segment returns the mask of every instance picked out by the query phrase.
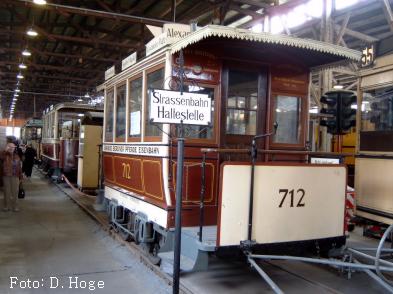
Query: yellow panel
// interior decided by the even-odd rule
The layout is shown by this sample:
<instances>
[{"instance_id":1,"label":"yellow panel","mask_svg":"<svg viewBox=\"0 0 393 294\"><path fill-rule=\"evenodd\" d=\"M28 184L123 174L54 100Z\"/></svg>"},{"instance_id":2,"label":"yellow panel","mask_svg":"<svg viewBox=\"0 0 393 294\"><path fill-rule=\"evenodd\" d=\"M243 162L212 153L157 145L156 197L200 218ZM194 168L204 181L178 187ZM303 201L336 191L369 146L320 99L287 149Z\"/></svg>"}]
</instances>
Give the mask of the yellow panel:
<instances>
[{"instance_id":1,"label":"yellow panel","mask_svg":"<svg viewBox=\"0 0 393 294\"><path fill-rule=\"evenodd\" d=\"M98 187L99 165L99 149L98 145L102 143L102 126L84 125L84 147L83 154L79 154L84 157L78 159L78 186L83 189L92 188L94 189Z\"/></svg>"},{"instance_id":2,"label":"yellow panel","mask_svg":"<svg viewBox=\"0 0 393 294\"><path fill-rule=\"evenodd\" d=\"M355 180L356 198L357 205L393 214L393 193L392 195L393 187L393 160L386 159L364 158L356 158Z\"/></svg>"}]
</instances>

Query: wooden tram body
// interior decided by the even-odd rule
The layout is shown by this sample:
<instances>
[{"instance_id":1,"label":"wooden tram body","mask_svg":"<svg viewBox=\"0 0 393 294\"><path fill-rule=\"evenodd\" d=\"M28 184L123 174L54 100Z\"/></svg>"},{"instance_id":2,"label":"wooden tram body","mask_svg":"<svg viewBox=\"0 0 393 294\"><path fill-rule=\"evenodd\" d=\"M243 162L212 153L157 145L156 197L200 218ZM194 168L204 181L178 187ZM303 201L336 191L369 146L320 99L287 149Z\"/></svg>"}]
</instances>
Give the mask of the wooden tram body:
<instances>
[{"instance_id":1,"label":"wooden tram body","mask_svg":"<svg viewBox=\"0 0 393 294\"><path fill-rule=\"evenodd\" d=\"M102 108L86 104L66 103L51 106L51 108L46 110L43 116L42 154L42 161L48 170L49 174L59 176L62 172L75 174L78 166L79 131L80 127L80 122L85 112L89 112L93 111L102 112Z\"/></svg>"},{"instance_id":2,"label":"wooden tram body","mask_svg":"<svg viewBox=\"0 0 393 294\"><path fill-rule=\"evenodd\" d=\"M355 167L356 215L373 221L385 224L393 224L393 183L391 179L393 175L393 45L392 47L393 38L390 37L380 42L374 50L373 55L368 57L373 57L377 56L374 61L372 58L369 66L360 71L358 101L357 152Z\"/></svg>"},{"instance_id":3,"label":"wooden tram body","mask_svg":"<svg viewBox=\"0 0 393 294\"><path fill-rule=\"evenodd\" d=\"M208 128L193 126L186 129L182 210L183 244L192 238L197 239L199 225L203 226L203 237L198 248L207 251L239 247L242 241L247 239L250 180L250 158L249 149L254 135L272 132L274 122L279 123L276 134L258 141L259 154L256 165L254 200L253 239L260 245L321 240L327 239L338 244L343 241L343 231L345 196L345 166L307 165L306 139L307 141L309 68L347 59L359 59L358 52L331 45L288 37L253 33L249 31L217 26L207 26L196 31L176 43L164 46L105 82L105 113L103 155L105 183L105 196L110 202L112 220L119 225L121 233L132 235L136 241L152 244L154 251L167 251L175 222L176 156L176 128L167 124L156 126L149 123L148 88L174 89L179 83L179 50L184 49L185 91L209 94L212 99L212 126ZM307 203L298 202L303 189L307 189ZM200 204L203 177L204 182L202 225ZM277 210L283 196L281 208Z\"/></svg>"},{"instance_id":4,"label":"wooden tram body","mask_svg":"<svg viewBox=\"0 0 393 294\"><path fill-rule=\"evenodd\" d=\"M34 118L27 120L25 124L22 126L21 131L21 142L24 144L31 144L34 149L36 150L37 154L37 158L41 158L41 149L42 131L43 123L41 119L37 118Z\"/></svg>"}]
</instances>

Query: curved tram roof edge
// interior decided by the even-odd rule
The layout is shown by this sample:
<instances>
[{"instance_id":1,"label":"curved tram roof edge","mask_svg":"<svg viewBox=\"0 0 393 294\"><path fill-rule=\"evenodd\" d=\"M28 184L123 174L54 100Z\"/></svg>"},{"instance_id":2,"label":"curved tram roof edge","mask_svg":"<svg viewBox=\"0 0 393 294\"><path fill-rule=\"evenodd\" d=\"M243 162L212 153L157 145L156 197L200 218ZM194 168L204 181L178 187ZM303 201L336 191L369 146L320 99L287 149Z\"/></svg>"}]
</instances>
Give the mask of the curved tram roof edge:
<instances>
[{"instance_id":1,"label":"curved tram roof edge","mask_svg":"<svg viewBox=\"0 0 393 294\"><path fill-rule=\"evenodd\" d=\"M183 39L178 41L171 46L171 52L175 53L188 46L210 37L215 37L241 40L282 45L292 47L311 50L339 57L355 61L359 61L361 57L361 52L356 50L351 49L325 42L308 39L303 39L292 36L266 33L256 33L246 29L241 29L215 25L208 25L193 32Z\"/></svg>"}]
</instances>

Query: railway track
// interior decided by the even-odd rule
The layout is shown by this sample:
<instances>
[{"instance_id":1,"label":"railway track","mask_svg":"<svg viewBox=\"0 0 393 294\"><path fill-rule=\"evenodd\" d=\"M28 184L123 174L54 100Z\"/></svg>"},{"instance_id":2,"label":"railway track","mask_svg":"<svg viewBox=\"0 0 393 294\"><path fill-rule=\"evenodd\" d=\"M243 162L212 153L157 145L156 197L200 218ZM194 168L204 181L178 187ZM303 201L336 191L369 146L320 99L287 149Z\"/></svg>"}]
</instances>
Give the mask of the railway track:
<instances>
[{"instance_id":1,"label":"railway track","mask_svg":"<svg viewBox=\"0 0 393 294\"><path fill-rule=\"evenodd\" d=\"M66 195L77 204L100 225L103 230L108 233L111 237L124 246L142 263L154 273L169 285L172 285L172 277L164 272L156 265L152 263L142 248L132 242L125 241L113 228L109 223L105 212L97 212L93 207L95 197L85 195L73 186L68 186L64 183L54 183L60 191ZM301 263L300 270L298 265L294 265L291 263L286 263L264 260L257 263L267 269L267 274L272 273L274 275L281 272L289 276L284 279L291 279L291 287L298 289L313 289L310 291L305 291L302 293L315 293L316 290L319 293L332 293L334 294L345 293L331 287L331 280L326 282L321 278L317 279L307 274L307 268L312 271L317 268L321 271L322 276L333 272L324 266L312 266L312 270L309 264L305 263ZM193 287L184 283L180 282L180 292L186 294L197 293ZM285 292L291 292L291 290L287 289L282 281L277 281L279 287L282 284ZM261 279L260 284L266 283ZM340 277L340 279L345 279L345 277ZM337 276L339 274L333 273ZM207 289L207 292L211 290Z\"/></svg>"},{"instance_id":2,"label":"railway track","mask_svg":"<svg viewBox=\"0 0 393 294\"><path fill-rule=\"evenodd\" d=\"M80 191L73 187L68 187L66 183L63 183L51 182L56 185L59 190L66 195L78 205L82 209L94 220L99 224L104 231L108 233L111 237L124 246L142 263L148 268L155 274L163 280L170 285L172 285L172 277L168 275L161 270L159 266L153 264L146 255L142 248L132 242L125 241L121 237L112 227L109 223L107 218L104 213L100 213L94 210L92 206L93 202L89 194L86 198L85 198ZM186 287L180 283L180 293L187 294L193 294L193 292ZM43 173L39 170L43 175Z\"/></svg>"}]
</instances>

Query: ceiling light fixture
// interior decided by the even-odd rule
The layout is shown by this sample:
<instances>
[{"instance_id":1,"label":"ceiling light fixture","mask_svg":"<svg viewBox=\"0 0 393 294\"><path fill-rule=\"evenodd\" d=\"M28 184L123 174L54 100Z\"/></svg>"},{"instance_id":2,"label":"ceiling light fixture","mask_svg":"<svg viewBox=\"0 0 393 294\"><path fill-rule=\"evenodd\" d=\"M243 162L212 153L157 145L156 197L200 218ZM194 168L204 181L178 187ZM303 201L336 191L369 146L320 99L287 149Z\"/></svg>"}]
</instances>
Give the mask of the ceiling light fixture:
<instances>
[{"instance_id":1,"label":"ceiling light fixture","mask_svg":"<svg viewBox=\"0 0 393 294\"><path fill-rule=\"evenodd\" d=\"M38 36L38 34L33 28L29 28L27 32L26 32L28 36L34 37Z\"/></svg>"},{"instance_id":2,"label":"ceiling light fixture","mask_svg":"<svg viewBox=\"0 0 393 294\"><path fill-rule=\"evenodd\" d=\"M31 52L26 49L23 51L22 50L22 55L25 56L31 56Z\"/></svg>"},{"instance_id":3,"label":"ceiling light fixture","mask_svg":"<svg viewBox=\"0 0 393 294\"><path fill-rule=\"evenodd\" d=\"M18 79L22 79L25 77L23 75L19 73L17 76Z\"/></svg>"},{"instance_id":4,"label":"ceiling light fixture","mask_svg":"<svg viewBox=\"0 0 393 294\"><path fill-rule=\"evenodd\" d=\"M86 98L90 98L89 94L87 93L83 96Z\"/></svg>"},{"instance_id":5,"label":"ceiling light fixture","mask_svg":"<svg viewBox=\"0 0 393 294\"><path fill-rule=\"evenodd\" d=\"M78 102L82 102L83 100L80 96L77 100Z\"/></svg>"},{"instance_id":6,"label":"ceiling light fixture","mask_svg":"<svg viewBox=\"0 0 393 294\"><path fill-rule=\"evenodd\" d=\"M22 69L26 69L27 67L25 64L21 63L20 65L19 63L19 68Z\"/></svg>"},{"instance_id":7,"label":"ceiling light fixture","mask_svg":"<svg viewBox=\"0 0 393 294\"><path fill-rule=\"evenodd\" d=\"M15 89L15 92L20 92L20 89L16 88L18 89Z\"/></svg>"},{"instance_id":8,"label":"ceiling light fixture","mask_svg":"<svg viewBox=\"0 0 393 294\"><path fill-rule=\"evenodd\" d=\"M44 5L47 4L46 0L33 0L33 3L40 5Z\"/></svg>"},{"instance_id":9,"label":"ceiling light fixture","mask_svg":"<svg viewBox=\"0 0 393 294\"><path fill-rule=\"evenodd\" d=\"M18 94L14 94L14 97L18 97L20 95Z\"/></svg>"},{"instance_id":10,"label":"ceiling light fixture","mask_svg":"<svg viewBox=\"0 0 393 294\"><path fill-rule=\"evenodd\" d=\"M339 90L343 89L343 85L341 84L340 83L337 79L337 83L333 86L334 89Z\"/></svg>"}]
</instances>

